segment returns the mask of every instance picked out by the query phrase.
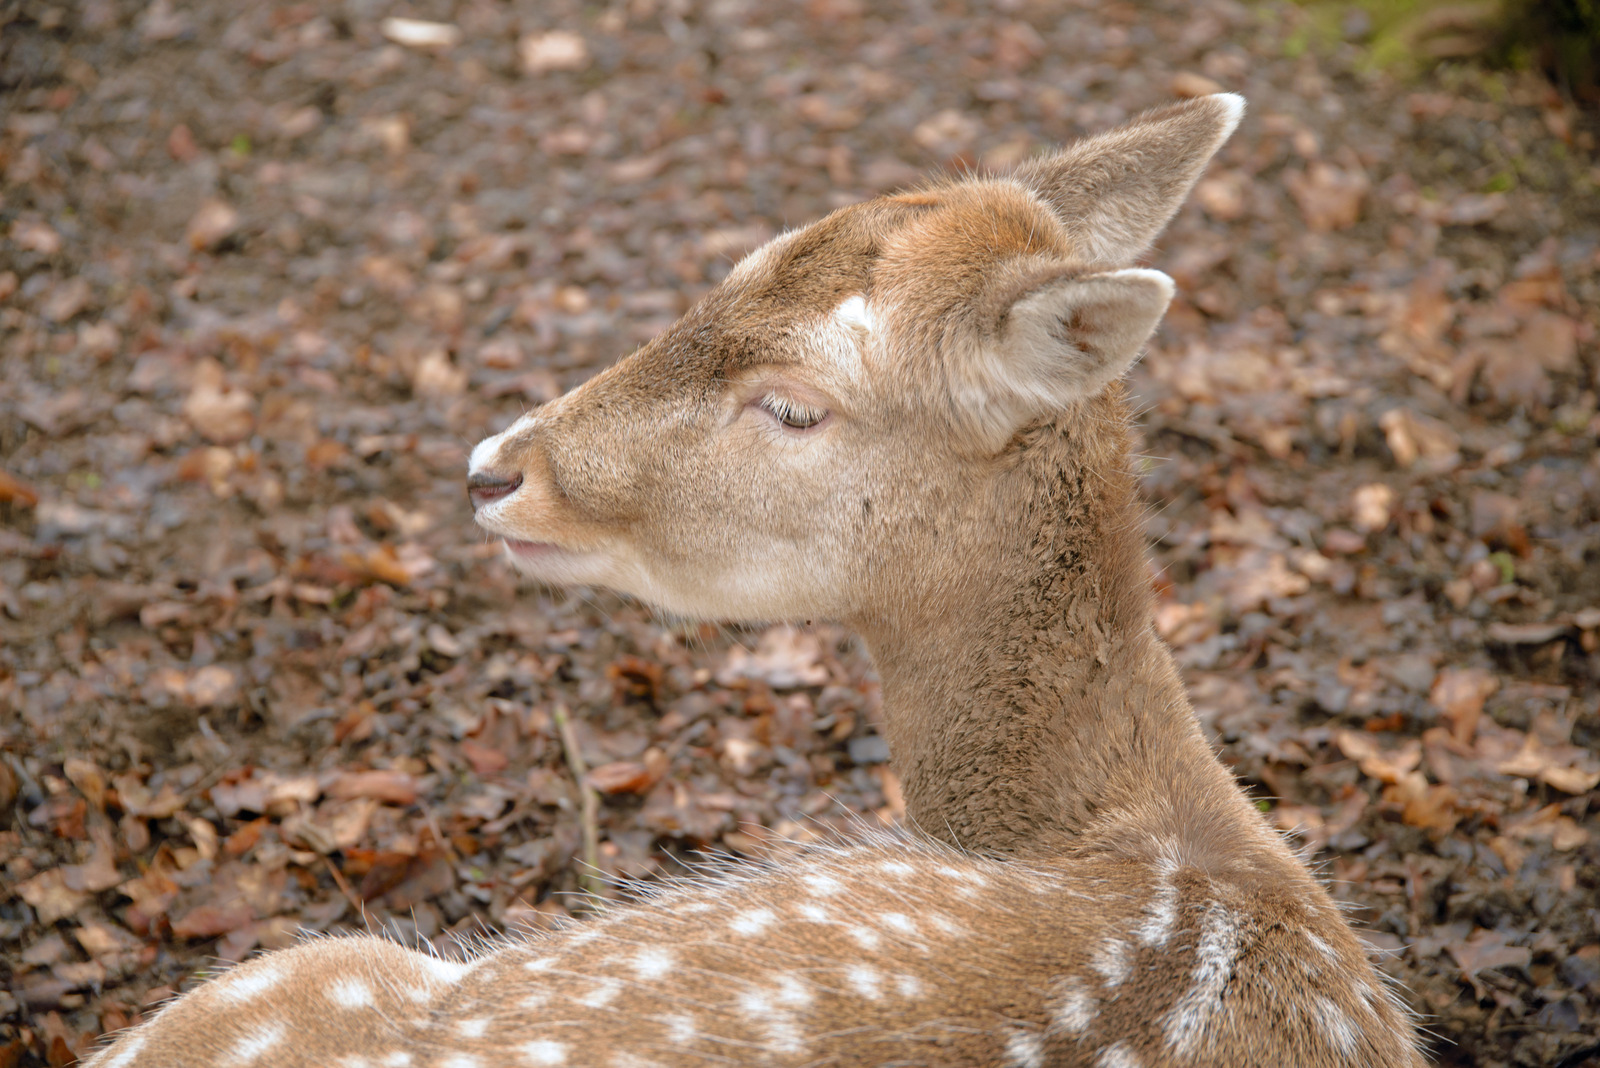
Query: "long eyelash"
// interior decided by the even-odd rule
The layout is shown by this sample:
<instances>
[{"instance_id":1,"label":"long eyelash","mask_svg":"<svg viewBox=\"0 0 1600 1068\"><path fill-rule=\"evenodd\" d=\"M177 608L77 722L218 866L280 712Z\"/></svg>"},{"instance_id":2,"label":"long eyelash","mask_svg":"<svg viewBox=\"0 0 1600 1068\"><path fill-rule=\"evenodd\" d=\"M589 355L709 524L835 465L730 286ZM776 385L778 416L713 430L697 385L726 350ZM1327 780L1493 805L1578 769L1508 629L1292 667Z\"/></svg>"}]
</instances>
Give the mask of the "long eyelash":
<instances>
[{"instance_id":1,"label":"long eyelash","mask_svg":"<svg viewBox=\"0 0 1600 1068\"><path fill-rule=\"evenodd\" d=\"M822 420L827 413L823 410L810 408L796 403L776 394L769 393L762 400L762 406L777 417L779 421L794 428L801 429L814 425Z\"/></svg>"}]
</instances>

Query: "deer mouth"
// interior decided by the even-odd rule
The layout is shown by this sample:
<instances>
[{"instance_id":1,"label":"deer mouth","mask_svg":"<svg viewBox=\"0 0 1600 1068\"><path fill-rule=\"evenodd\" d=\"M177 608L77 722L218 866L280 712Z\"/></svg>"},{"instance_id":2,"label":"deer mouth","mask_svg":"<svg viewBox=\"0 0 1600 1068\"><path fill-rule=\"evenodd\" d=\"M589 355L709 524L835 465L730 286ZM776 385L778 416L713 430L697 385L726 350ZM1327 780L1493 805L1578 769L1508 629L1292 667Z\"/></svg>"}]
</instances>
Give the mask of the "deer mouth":
<instances>
[{"instance_id":1,"label":"deer mouth","mask_svg":"<svg viewBox=\"0 0 1600 1068\"><path fill-rule=\"evenodd\" d=\"M509 551L515 556L525 559L535 560L550 557L564 552L562 547L553 543L532 541L510 538L505 538L504 543Z\"/></svg>"}]
</instances>

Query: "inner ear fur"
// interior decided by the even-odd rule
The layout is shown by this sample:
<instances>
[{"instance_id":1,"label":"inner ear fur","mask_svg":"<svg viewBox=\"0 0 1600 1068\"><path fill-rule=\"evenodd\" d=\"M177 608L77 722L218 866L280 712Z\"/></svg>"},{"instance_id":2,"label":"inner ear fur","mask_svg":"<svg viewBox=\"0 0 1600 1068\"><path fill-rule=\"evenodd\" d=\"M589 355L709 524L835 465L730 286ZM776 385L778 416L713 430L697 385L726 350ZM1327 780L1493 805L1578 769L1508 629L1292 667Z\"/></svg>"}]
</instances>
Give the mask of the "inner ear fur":
<instances>
[{"instance_id":1,"label":"inner ear fur","mask_svg":"<svg viewBox=\"0 0 1600 1068\"><path fill-rule=\"evenodd\" d=\"M990 450L999 449L1024 424L1099 394L1135 362L1175 293L1173 281L1159 270L1133 269L1083 274L1068 266L1035 263L1005 273L994 281L980 306L979 336L969 359L957 371L956 396L976 425L981 443Z\"/></svg>"},{"instance_id":2,"label":"inner ear fur","mask_svg":"<svg viewBox=\"0 0 1600 1068\"><path fill-rule=\"evenodd\" d=\"M1244 113L1244 99L1236 94L1216 94L1151 111L1120 127L1086 139L1021 166L1012 175L1046 201L1060 217L1073 244L1076 259L1100 267L1125 266L1135 261L1150 245L1184 201L1210 159L1232 133Z\"/></svg>"}]
</instances>

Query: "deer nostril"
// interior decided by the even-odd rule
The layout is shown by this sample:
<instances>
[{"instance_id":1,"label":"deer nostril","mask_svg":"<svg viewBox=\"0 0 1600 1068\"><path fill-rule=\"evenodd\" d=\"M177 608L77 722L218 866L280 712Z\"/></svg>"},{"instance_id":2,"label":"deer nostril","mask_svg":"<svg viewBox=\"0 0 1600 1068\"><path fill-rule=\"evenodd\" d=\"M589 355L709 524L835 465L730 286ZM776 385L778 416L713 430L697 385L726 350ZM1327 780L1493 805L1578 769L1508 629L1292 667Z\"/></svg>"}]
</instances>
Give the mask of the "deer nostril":
<instances>
[{"instance_id":1,"label":"deer nostril","mask_svg":"<svg viewBox=\"0 0 1600 1068\"><path fill-rule=\"evenodd\" d=\"M473 508L476 510L510 495L523 484L523 476L519 473L509 476L487 471L472 472L467 479L468 496Z\"/></svg>"}]
</instances>

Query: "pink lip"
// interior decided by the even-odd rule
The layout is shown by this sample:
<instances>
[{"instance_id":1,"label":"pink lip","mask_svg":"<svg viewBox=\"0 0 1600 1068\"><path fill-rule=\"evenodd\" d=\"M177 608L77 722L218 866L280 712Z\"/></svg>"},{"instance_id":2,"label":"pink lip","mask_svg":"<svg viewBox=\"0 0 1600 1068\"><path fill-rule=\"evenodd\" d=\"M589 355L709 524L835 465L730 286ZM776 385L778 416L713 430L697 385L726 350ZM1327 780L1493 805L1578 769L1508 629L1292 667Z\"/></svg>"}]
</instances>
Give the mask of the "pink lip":
<instances>
[{"instance_id":1,"label":"pink lip","mask_svg":"<svg viewBox=\"0 0 1600 1068\"><path fill-rule=\"evenodd\" d=\"M552 543L536 542L506 538L505 543L514 554L524 558L536 558L555 553L560 551L560 547Z\"/></svg>"}]
</instances>

